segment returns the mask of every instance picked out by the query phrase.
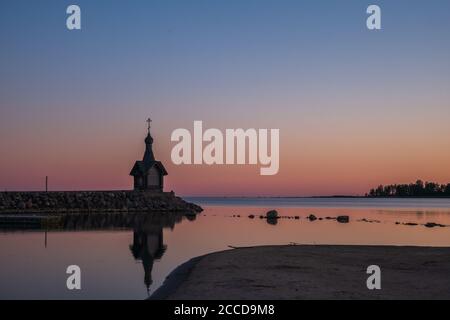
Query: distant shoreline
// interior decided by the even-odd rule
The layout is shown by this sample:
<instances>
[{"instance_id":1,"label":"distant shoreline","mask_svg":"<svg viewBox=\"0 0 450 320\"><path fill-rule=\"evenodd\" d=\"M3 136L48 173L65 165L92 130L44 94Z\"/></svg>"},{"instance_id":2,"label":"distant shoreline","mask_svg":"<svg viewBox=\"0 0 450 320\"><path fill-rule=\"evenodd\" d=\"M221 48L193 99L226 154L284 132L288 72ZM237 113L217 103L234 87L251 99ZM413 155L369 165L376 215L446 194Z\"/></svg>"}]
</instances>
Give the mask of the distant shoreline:
<instances>
[{"instance_id":1,"label":"distant shoreline","mask_svg":"<svg viewBox=\"0 0 450 320\"><path fill-rule=\"evenodd\" d=\"M434 247L382 246L330 245L287 245L283 246L269 246L247 247L217 252L194 258L176 268L167 278L161 287L149 299L205 300L209 299L226 300L236 300L321 299L450 299L450 282L445 280L450 272L450 248ZM367 267L375 264L381 267L382 290L369 290L366 286L367 276Z\"/></svg>"},{"instance_id":2,"label":"distant shoreline","mask_svg":"<svg viewBox=\"0 0 450 320\"><path fill-rule=\"evenodd\" d=\"M362 196L340 195L322 196L192 196L182 195L182 197L194 199L195 198L200 198L223 199L337 199L341 198L346 199L450 199L450 197L446 196L424 196L420 197L416 196Z\"/></svg>"},{"instance_id":3,"label":"distant shoreline","mask_svg":"<svg viewBox=\"0 0 450 320\"><path fill-rule=\"evenodd\" d=\"M243 196L199 195L178 195L179 197L186 198L192 198L233 199L334 199L338 198L349 199L450 199L450 196L371 196L349 195L329 195L307 196ZM114 192L130 192L133 190L125 189L120 189L102 190L53 190L49 191L29 190L31 191L23 190L10 190L0 191L0 195L2 193L6 194L11 193L28 193L32 194L45 193L85 193ZM168 191L163 193L169 193Z\"/></svg>"}]
</instances>

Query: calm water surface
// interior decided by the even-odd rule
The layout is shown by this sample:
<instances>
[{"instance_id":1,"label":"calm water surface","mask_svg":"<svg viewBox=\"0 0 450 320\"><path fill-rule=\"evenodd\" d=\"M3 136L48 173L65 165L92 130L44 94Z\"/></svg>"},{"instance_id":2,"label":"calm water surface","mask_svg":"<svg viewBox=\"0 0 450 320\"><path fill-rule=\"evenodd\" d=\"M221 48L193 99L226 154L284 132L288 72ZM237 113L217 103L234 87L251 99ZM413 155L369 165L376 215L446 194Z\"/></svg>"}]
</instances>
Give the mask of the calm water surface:
<instances>
[{"instance_id":1,"label":"calm water surface","mask_svg":"<svg viewBox=\"0 0 450 320\"><path fill-rule=\"evenodd\" d=\"M20 230L0 230L0 299L144 299L161 285L167 275L177 266L193 257L215 251L229 249L229 246L245 246L275 244L336 244L450 246L450 228L427 228L421 225L415 226L396 225L395 222L413 222L421 224L432 222L450 225L450 199L339 199L283 198L190 198L195 202L203 206L205 211L193 220L176 214L156 215L120 215L78 216L67 218L58 229L30 231ZM66 290L66 267L73 264L80 265L82 272L82 289L78 291ZM312 213L319 217L335 216L345 214L351 217L350 224L341 224L331 220L310 222L304 218ZM277 220L275 224L258 217L270 209L277 209L280 215L288 217L300 216L299 220L285 218ZM364 218L377 221L372 223L359 221ZM254 220L247 217L251 214L255 215Z\"/></svg>"}]
</instances>

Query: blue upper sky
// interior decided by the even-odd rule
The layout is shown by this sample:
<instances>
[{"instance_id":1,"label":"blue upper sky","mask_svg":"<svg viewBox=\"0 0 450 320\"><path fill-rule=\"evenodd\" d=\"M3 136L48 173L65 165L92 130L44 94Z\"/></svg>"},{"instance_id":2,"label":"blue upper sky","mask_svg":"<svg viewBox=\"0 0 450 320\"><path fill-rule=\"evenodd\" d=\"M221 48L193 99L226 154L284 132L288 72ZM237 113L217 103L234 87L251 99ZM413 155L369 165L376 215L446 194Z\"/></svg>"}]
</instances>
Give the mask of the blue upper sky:
<instances>
[{"instance_id":1,"label":"blue upper sky","mask_svg":"<svg viewBox=\"0 0 450 320\"><path fill-rule=\"evenodd\" d=\"M336 100L350 86L357 95L376 95L396 85L399 92L419 87L424 91L448 84L448 73L449 67L450 2L445 0L419 1L371 1L349 0L342 1L258 0L122 1L112 0L42 1L2 0L0 14L0 66L1 70L0 87L2 111L13 112L41 98L49 112L60 106L62 101L77 101L81 109L84 101L97 102L97 108L93 112L109 111L112 116L121 110L123 103L135 104L139 111L147 103L170 107L181 101L192 101L190 112L203 114L213 100L226 101L229 108L233 108L233 99L248 99L263 109L265 105L252 98L263 93L274 99L294 99L299 91L309 95L315 92L329 92ZM370 32L365 28L366 7L374 2L382 8L382 31ZM74 2L82 8L82 32L65 29L66 7ZM429 79L408 85L414 78Z\"/></svg>"}]
</instances>

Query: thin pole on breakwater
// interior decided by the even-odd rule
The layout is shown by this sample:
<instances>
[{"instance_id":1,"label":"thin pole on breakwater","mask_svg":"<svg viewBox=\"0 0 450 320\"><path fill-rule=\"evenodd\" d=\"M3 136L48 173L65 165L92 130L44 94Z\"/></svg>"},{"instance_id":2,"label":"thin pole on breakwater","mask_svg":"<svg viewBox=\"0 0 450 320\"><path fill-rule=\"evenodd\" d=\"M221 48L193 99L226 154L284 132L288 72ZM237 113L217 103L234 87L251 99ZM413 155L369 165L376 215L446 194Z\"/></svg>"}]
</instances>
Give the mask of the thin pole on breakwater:
<instances>
[{"instance_id":1,"label":"thin pole on breakwater","mask_svg":"<svg viewBox=\"0 0 450 320\"><path fill-rule=\"evenodd\" d=\"M46 176L45 179L45 191L48 192L48 176Z\"/></svg>"}]
</instances>

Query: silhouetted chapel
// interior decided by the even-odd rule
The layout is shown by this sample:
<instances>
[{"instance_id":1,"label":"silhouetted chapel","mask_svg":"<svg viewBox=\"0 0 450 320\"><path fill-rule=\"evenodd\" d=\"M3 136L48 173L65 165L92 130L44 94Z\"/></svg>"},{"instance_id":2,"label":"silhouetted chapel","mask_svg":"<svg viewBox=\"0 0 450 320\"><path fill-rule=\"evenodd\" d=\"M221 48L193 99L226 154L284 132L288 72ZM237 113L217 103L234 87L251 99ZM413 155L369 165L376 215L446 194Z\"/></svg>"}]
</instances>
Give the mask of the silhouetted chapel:
<instances>
[{"instance_id":1,"label":"silhouetted chapel","mask_svg":"<svg viewBox=\"0 0 450 320\"><path fill-rule=\"evenodd\" d=\"M136 161L130 173L130 175L134 177L134 190L149 190L162 191L164 184L164 177L168 174L162 163L160 161L156 161L152 149L153 139L150 133L150 129L151 119L148 119L148 133L145 139L145 143L146 147L143 159L142 161Z\"/></svg>"}]
</instances>

